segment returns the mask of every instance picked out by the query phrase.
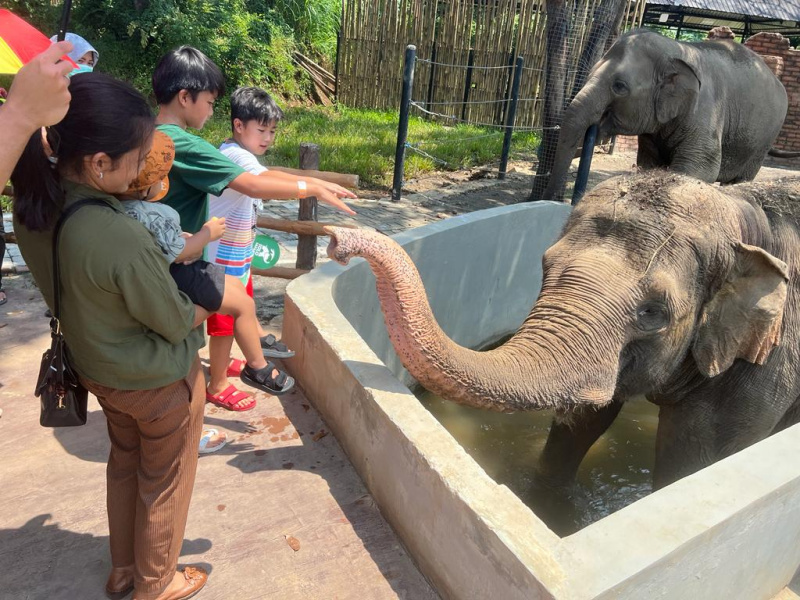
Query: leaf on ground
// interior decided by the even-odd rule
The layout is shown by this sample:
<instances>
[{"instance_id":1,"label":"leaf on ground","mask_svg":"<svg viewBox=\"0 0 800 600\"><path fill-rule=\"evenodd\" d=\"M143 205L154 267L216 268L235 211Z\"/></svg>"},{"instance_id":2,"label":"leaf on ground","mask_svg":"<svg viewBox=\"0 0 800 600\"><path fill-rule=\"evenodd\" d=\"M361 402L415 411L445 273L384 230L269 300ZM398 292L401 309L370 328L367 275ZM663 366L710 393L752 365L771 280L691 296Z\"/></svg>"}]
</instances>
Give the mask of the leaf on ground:
<instances>
[{"instance_id":1,"label":"leaf on ground","mask_svg":"<svg viewBox=\"0 0 800 600\"><path fill-rule=\"evenodd\" d=\"M294 552L300 551L300 542L294 537L290 535L286 535L285 538L287 543Z\"/></svg>"},{"instance_id":2,"label":"leaf on ground","mask_svg":"<svg viewBox=\"0 0 800 600\"><path fill-rule=\"evenodd\" d=\"M328 435L327 431L323 429L322 429L314 435L312 436L312 440L316 442Z\"/></svg>"}]
</instances>

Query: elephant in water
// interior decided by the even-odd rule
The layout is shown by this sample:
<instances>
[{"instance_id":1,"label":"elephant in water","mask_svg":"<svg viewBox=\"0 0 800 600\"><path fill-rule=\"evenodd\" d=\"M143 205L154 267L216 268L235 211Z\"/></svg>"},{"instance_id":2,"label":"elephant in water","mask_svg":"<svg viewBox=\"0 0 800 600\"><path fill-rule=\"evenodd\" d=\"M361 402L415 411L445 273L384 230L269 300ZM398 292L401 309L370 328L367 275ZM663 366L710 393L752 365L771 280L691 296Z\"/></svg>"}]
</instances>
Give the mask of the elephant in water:
<instances>
[{"instance_id":1,"label":"elephant in water","mask_svg":"<svg viewBox=\"0 0 800 600\"><path fill-rule=\"evenodd\" d=\"M735 183L753 180L785 120L788 102L784 87L759 56L746 47L731 40L709 40L691 43L676 41L651 31L639 30L623 35L600 60L589 75L586 83L565 111L549 182L537 177L531 199L561 200L569 167L588 127L599 123L600 135L638 135L637 165L644 168L666 167L708 182Z\"/></svg>"},{"instance_id":2,"label":"elephant in water","mask_svg":"<svg viewBox=\"0 0 800 600\"><path fill-rule=\"evenodd\" d=\"M423 386L446 399L480 408L508 412L554 408L557 413L537 470L537 479L549 485L568 485L589 448L615 419L624 401L641 394L660 407L653 486L662 487L800 421L800 201L800 179L772 184L745 184L721 188L676 174L655 171L606 181L593 189L571 214L558 241L542 256L543 282L539 297L519 330L500 347L480 353L457 345L445 335L434 320L417 270L403 250L389 238L369 231L325 227L332 237L327 254L344 265L353 256L365 257L377 277L377 290L391 341L406 368Z\"/></svg>"}]
</instances>

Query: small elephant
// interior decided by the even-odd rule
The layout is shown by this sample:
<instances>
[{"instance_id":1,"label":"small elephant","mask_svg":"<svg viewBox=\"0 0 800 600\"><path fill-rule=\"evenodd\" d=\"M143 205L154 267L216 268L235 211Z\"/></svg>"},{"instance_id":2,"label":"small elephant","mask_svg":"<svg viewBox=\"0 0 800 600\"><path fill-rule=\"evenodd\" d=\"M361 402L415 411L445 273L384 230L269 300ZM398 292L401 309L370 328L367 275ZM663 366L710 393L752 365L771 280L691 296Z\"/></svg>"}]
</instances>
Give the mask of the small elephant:
<instances>
[{"instance_id":1,"label":"small elephant","mask_svg":"<svg viewBox=\"0 0 800 600\"><path fill-rule=\"evenodd\" d=\"M553 424L537 473L540 480L553 485L568 485L589 448L610 425L627 399L641 394L660 407L654 473L654 487L664 486L800 421L800 202L800 179L776 184L744 184L722 188L672 173L655 171L608 180L593 189L571 214L558 241L543 255L543 285L538 299L519 330L500 347L480 353L457 345L436 325L414 264L394 241L373 232L331 227L330 257L344 264L352 256L365 256L376 276L378 293L391 341L404 365L421 384L443 398L475 407L507 412L552 408L560 415Z\"/></svg>"},{"instance_id":2,"label":"small elephant","mask_svg":"<svg viewBox=\"0 0 800 600\"><path fill-rule=\"evenodd\" d=\"M637 165L643 168L667 167L707 182L735 183L753 180L785 120L788 103L785 88L760 57L746 47L731 40L709 40L691 43L675 41L652 31L638 30L622 35L590 72L586 83L565 111L551 174L543 192L543 179L534 184L532 199L561 200L569 167L589 125L599 124L599 135L638 135Z\"/></svg>"}]
</instances>

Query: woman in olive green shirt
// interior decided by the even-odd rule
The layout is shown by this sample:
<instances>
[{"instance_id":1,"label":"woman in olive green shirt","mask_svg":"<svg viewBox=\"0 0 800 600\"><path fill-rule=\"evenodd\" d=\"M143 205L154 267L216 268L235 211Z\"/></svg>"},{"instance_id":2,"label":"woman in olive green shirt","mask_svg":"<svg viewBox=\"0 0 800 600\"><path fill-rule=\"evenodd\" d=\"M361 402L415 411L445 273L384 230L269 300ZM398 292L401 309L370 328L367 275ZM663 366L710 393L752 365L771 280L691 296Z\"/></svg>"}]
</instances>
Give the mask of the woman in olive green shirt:
<instances>
[{"instance_id":1,"label":"woman in olive green shirt","mask_svg":"<svg viewBox=\"0 0 800 600\"><path fill-rule=\"evenodd\" d=\"M125 215L114 195L125 191L140 169L152 141L154 119L143 97L130 86L97 72L75 75L70 82L71 105L63 121L32 137L13 173L15 229L20 249L51 310L53 306L52 271L52 235L54 226L63 209L85 198L99 199L106 204L82 206L64 225L59 246L61 290L61 325L72 361L85 386L96 395L106 416L111 444L107 476L107 489L112 569L105 590L112 595L134 590L134 600L177 600L195 594L205 583L208 575L196 568L176 572L196 468L204 401L204 381L196 353L204 341L196 327L209 315L178 291L161 253L147 229Z\"/></svg>"}]
</instances>

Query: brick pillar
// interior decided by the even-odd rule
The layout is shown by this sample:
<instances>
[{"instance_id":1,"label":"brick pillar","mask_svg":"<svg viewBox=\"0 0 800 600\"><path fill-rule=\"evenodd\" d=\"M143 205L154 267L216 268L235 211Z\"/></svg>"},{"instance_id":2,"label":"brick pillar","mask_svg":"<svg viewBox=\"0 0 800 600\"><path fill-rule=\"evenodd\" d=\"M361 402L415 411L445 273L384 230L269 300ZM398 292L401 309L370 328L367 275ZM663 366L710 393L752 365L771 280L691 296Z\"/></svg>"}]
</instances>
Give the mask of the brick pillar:
<instances>
[{"instance_id":1,"label":"brick pillar","mask_svg":"<svg viewBox=\"0 0 800 600\"><path fill-rule=\"evenodd\" d=\"M759 33L748 39L744 44L760 56L781 81L786 89L789 102L786 118L782 129L773 145L778 149L795 151L800 150L800 51L792 49L788 39L778 33Z\"/></svg>"}]
</instances>

